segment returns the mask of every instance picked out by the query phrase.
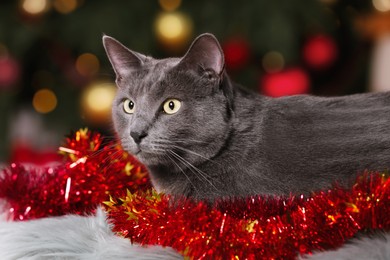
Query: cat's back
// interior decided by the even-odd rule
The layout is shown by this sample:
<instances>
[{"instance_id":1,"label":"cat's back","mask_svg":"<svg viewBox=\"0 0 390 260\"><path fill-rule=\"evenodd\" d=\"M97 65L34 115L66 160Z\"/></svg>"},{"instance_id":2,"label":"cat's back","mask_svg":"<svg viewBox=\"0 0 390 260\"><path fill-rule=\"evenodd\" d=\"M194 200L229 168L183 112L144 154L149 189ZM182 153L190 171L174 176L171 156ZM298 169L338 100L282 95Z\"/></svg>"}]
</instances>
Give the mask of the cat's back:
<instances>
[{"instance_id":1,"label":"cat's back","mask_svg":"<svg viewBox=\"0 0 390 260\"><path fill-rule=\"evenodd\" d=\"M310 109L316 111L320 110L327 111L331 111L335 110L339 112L342 111L356 111L380 109L385 109L390 107L390 92L378 92L376 93L362 93L342 96L328 97L309 95L299 95L268 99L268 105L277 109L284 107L292 110L292 111L301 109L304 110Z\"/></svg>"},{"instance_id":2,"label":"cat's back","mask_svg":"<svg viewBox=\"0 0 390 260\"><path fill-rule=\"evenodd\" d=\"M371 93L337 97L322 97L305 95L276 98L255 99L255 103L260 104L260 108L256 110L261 122L254 128L260 138L258 142L251 144L253 150L262 150L256 153L263 157L263 165L259 165L259 169L266 164L269 172L277 179L282 180L286 191L296 191L321 189L338 179L344 179L366 169L375 170L386 170L390 165L390 92L383 93Z\"/></svg>"}]
</instances>

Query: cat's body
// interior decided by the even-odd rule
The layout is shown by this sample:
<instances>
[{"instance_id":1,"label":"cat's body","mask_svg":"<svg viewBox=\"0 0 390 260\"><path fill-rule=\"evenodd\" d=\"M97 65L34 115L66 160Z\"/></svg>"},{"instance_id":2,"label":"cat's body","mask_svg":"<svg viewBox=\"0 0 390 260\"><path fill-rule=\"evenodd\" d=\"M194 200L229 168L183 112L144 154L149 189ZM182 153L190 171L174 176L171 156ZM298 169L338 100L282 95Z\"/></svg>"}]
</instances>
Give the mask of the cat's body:
<instances>
[{"instance_id":1,"label":"cat's body","mask_svg":"<svg viewBox=\"0 0 390 260\"><path fill-rule=\"evenodd\" d=\"M258 194L279 195L293 193L305 193L326 188L336 181L347 183L360 171L369 170L385 170L390 164L390 93L364 94L342 97L328 98L309 96L294 96L274 99L251 93L234 84L224 72L223 54L214 36L206 34L198 38L184 57L161 60L156 60L131 51L107 36L104 41L106 50L117 75L118 94L113 107L114 125L124 148L135 155L148 167L153 184L158 191L212 201L217 198Z\"/></svg>"},{"instance_id":2,"label":"cat's body","mask_svg":"<svg viewBox=\"0 0 390 260\"><path fill-rule=\"evenodd\" d=\"M214 184L198 178L190 169L185 170L192 181L190 183L180 171L174 174L174 168L151 167L152 177L158 178L157 187L170 193L210 199L221 196L243 196L251 194L274 194L307 193L326 188L336 181L343 183L353 180L356 174L365 170L386 170L390 163L390 93L352 95L347 97L327 98L308 96L294 96L275 99L259 96L236 87L233 108L233 113L223 147L216 156L195 165L203 173L213 177L209 180Z\"/></svg>"}]
</instances>

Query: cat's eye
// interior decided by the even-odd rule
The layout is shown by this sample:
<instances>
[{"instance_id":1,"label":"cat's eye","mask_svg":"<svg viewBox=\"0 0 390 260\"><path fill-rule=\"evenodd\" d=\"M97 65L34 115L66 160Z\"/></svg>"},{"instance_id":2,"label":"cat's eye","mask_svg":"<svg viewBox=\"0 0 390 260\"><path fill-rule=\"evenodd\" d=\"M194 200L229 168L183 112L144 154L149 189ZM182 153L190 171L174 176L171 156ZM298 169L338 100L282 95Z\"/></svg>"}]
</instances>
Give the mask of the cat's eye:
<instances>
[{"instance_id":1,"label":"cat's eye","mask_svg":"<svg viewBox=\"0 0 390 260\"><path fill-rule=\"evenodd\" d=\"M175 99L169 99L165 101L163 105L163 111L168 114L173 114L178 112L181 106L181 102L179 100Z\"/></svg>"},{"instance_id":2,"label":"cat's eye","mask_svg":"<svg viewBox=\"0 0 390 260\"><path fill-rule=\"evenodd\" d=\"M133 114L135 110L135 105L133 101L128 99L126 99L123 104L123 108L125 112L129 114Z\"/></svg>"}]
</instances>

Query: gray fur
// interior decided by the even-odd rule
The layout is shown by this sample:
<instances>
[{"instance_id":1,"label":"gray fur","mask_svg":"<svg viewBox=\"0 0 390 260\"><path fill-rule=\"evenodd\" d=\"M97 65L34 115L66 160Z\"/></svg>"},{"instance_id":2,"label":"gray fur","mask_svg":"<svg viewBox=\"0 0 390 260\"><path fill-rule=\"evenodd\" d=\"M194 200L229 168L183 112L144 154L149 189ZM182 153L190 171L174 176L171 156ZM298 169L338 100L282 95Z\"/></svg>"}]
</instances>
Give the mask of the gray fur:
<instances>
[{"instance_id":1,"label":"gray fur","mask_svg":"<svg viewBox=\"0 0 390 260\"><path fill-rule=\"evenodd\" d=\"M216 198L257 194L280 195L294 193L307 193L328 187L337 180L347 184L360 170L385 170L390 164L390 93L364 94L328 98L305 95L277 98L271 98L248 92L231 81L223 68L223 54L217 40L209 33L198 37L183 58L154 59L131 51L112 38L105 35L103 41L109 58L117 74L118 93L113 106L113 116L114 126L124 148L134 155L148 167L153 185L158 191L212 201ZM169 115L162 112L162 103L169 98L176 98L182 102L182 108L175 114ZM136 108L134 114L125 114L122 101L127 98L133 99ZM130 131L147 134L138 146L130 136Z\"/></svg>"}]
</instances>

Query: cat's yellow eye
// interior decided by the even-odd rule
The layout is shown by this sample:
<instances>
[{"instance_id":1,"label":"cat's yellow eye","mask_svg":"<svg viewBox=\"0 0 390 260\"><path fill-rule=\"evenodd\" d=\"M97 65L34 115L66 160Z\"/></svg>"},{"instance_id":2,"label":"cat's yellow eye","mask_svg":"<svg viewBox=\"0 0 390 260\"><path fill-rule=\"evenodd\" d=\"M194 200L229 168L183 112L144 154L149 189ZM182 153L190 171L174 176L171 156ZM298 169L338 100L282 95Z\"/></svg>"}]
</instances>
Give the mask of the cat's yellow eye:
<instances>
[{"instance_id":1,"label":"cat's yellow eye","mask_svg":"<svg viewBox=\"0 0 390 260\"><path fill-rule=\"evenodd\" d=\"M163 105L163 111L168 114L173 114L178 112L181 106L181 102L179 100L175 99L169 99L165 101Z\"/></svg>"},{"instance_id":2,"label":"cat's yellow eye","mask_svg":"<svg viewBox=\"0 0 390 260\"><path fill-rule=\"evenodd\" d=\"M134 102L128 99L126 99L123 104L123 108L125 112L129 114L133 114L135 110L135 106Z\"/></svg>"}]
</instances>

